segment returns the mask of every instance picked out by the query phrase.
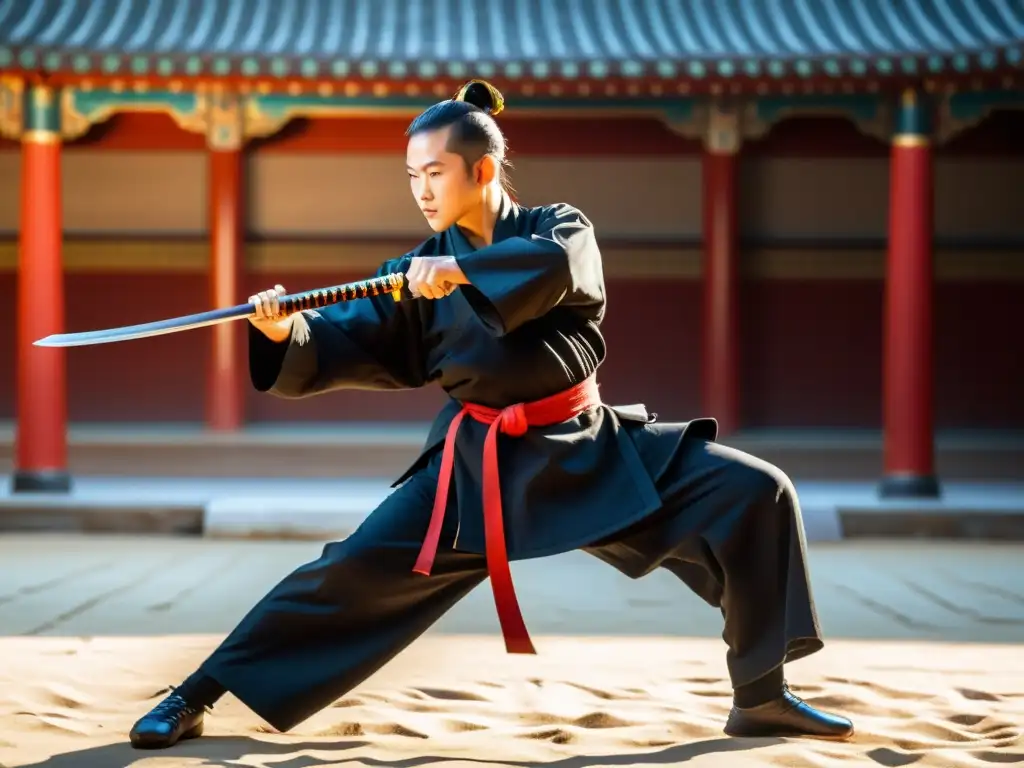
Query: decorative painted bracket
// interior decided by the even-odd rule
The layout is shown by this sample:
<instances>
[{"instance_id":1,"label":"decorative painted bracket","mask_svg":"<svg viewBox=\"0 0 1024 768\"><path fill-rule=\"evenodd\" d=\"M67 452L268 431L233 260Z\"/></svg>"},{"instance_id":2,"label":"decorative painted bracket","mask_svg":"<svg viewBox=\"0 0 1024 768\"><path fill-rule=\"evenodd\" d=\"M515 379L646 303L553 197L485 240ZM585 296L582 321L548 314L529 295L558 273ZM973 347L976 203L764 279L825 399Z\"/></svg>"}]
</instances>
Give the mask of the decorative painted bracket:
<instances>
[{"instance_id":1,"label":"decorative painted bracket","mask_svg":"<svg viewBox=\"0 0 1024 768\"><path fill-rule=\"evenodd\" d=\"M83 135L93 126L104 122L120 112L155 112L168 114L182 129L193 132L206 132L207 121L206 117L207 107L205 94L167 91L131 91L108 89L69 89L62 91L61 105L62 133L65 139L74 139Z\"/></svg>"},{"instance_id":2,"label":"decorative painted bracket","mask_svg":"<svg viewBox=\"0 0 1024 768\"><path fill-rule=\"evenodd\" d=\"M716 98L706 103L704 110L706 114L706 127L704 139L705 149L712 154L735 154L739 151L744 139L744 117L741 104L732 99Z\"/></svg>"},{"instance_id":3,"label":"decorative painted bracket","mask_svg":"<svg viewBox=\"0 0 1024 768\"><path fill-rule=\"evenodd\" d=\"M241 147L246 137L244 100L236 94L222 89L203 90L194 92L156 91L128 91L108 89L68 89L63 92L61 101L63 133L65 138L73 139L83 134L92 126L102 122L121 112L160 112L170 115L183 130L205 134L210 148L218 150L235 150Z\"/></svg>"},{"instance_id":4,"label":"decorative painted bracket","mask_svg":"<svg viewBox=\"0 0 1024 768\"><path fill-rule=\"evenodd\" d=\"M876 96L786 96L750 98L713 97L690 100L685 120L665 121L673 131L688 138L700 139L709 152L729 154L738 152L745 140L761 138L776 124L787 117L802 115L829 115L847 118L862 132L888 143L893 121L892 107Z\"/></svg>"},{"instance_id":5,"label":"decorative painted bracket","mask_svg":"<svg viewBox=\"0 0 1024 768\"><path fill-rule=\"evenodd\" d=\"M403 115L413 116L437 101L437 96L369 96L338 94L255 94L241 95L224 90L204 88L195 92L107 89L66 89L61 96L62 135L69 140L84 134L91 127L120 112L147 111L168 113L183 130L206 134L209 146L214 149L238 149L249 139L274 135L295 118ZM694 100L661 98L595 98L584 100L550 97L531 97L518 100L515 115L618 117L649 115L662 119L674 130L686 134L694 130L703 131L694 120L698 115Z\"/></svg>"},{"instance_id":6,"label":"decorative painted bracket","mask_svg":"<svg viewBox=\"0 0 1024 768\"><path fill-rule=\"evenodd\" d=\"M1004 91L980 91L945 94L939 102L935 139L940 143L948 141L965 131L979 124L993 112L997 110L1024 110L1024 92L1020 91L1008 90Z\"/></svg>"},{"instance_id":7,"label":"decorative painted bracket","mask_svg":"<svg viewBox=\"0 0 1024 768\"><path fill-rule=\"evenodd\" d=\"M294 118L397 115L413 116L439 99L436 94L408 95L379 95L336 93L304 94L238 94L216 87L205 87L193 92L181 90L134 90L111 88L66 88L59 93L59 131L64 140L80 137L91 127L121 112L160 112L170 115L183 130L205 134L210 149L238 150L249 139L274 135ZM654 116L679 135L703 141L709 151L737 152L744 140L762 137L778 121L793 115L837 115L851 120L861 132L888 143L896 126L897 104L880 94L768 96L740 99L673 97L596 97L584 99L549 96L529 96L517 100L515 115L616 117ZM938 100L935 141L943 143L980 122L996 109L1024 109L1024 93L1013 91L947 93ZM0 77L0 135L18 140L25 129L25 82L20 78Z\"/></svg>"},{"instance_id":8,"label":"decorative painted bracket","mask_svg":"<svg viewBox=\"0 0 1024 768\"><path fill-rule=\"evenodd\" d=\"M686 138L700 140L708 151L718 154L733 154L739 151L743 140L742 124L743 120L742 104L734 98L714 98L688 99L685 119L666 119L666 123L673 132ZM667 111L665 117L670 118Z\"/></svg>"},{"instance_id":9,"label":"decorative painted bracket","mask_svg":"<svg viewBox=\"0 0 1024 768\"><path fill-rule=\"evenodd\" d=\"M745 103L743 119L744 137L749 138L758 138L764 135L779 121L791 116L836 116L848 119L863 133L888 144L893 128L893 107L882 97L871 95L813 95L801 96L794 95L777 97L761 97Z\"/></svg>"},{"instance_id":10,"label":"decorative painted bracket","mask_svg":"<svg viewBox=\"0 0 1024 768\"><path fill-rule=\"evenodd\" d=\"M24 86L22 80L15 78L0 78L0 136L11 139L20 139L24 126L23 103Z\"/></svg>"},{"instance_id":11,"label":"decorative painted bracket","mask_svg":"<svg viewBox=\"0 0 1024 768\"><path fill-rule=\"evenodd\" d=\"M390 95L385 97L333 94L328 95L302 94L296 95L266 94L249 96L246 102L245 124L247 137L268 136L280 131L291 119L325 117L354 117L400 115L414 116L437 101L436 97ZM567 116L610 117L653 116L662 120L676 132L683 133L689 131L695 115L693 99L681 99L631 97L627 98L597 97L584 99L533 96L516 99L515 116Z\"/></svg>"},{"instance_id":12,"label":"decorative painted bracket","mask_svg":"<svg viewBox=\"0 0 1024 768\"><path fill-rule=\"evenodd\" d=\"M81 89L65 88L53 95L52 129L65 141L81 137L93 126L101 123L122 112L159 112L169 114L183 130L206 134L211 148L220 149L238 148L241 144L243 110L236 96L222 92L128 91L121 89ZM20 139L25 131L32 128L30 117L26 112L27 85L21 79L3 78L0 82L0 134L11 139Z\"/></svg>"}]
</instances>

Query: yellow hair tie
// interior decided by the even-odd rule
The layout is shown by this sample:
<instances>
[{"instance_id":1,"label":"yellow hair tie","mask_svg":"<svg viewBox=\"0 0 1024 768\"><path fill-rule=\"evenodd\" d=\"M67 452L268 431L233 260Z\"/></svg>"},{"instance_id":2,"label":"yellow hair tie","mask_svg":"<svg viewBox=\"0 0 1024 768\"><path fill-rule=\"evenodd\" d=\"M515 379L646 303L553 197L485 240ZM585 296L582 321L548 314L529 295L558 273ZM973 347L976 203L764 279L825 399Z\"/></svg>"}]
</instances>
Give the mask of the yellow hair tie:
<instances>
[{"instance_id":1,"label":"yellow hair tie","mask_svg":"<svg viewBox=\"0 0 1024 768\"><path fill-rule=\"evenodd\" d=\"M471 80L461 87L455 96L453 100L462 101L467 101L466 96L470 88L474 85L480 85L484 87L490 96L491 105L488 111L493 116L499 114L504 108L504 99L500 91L488 82L483 80Z\"/></svg>"}]
</instances>

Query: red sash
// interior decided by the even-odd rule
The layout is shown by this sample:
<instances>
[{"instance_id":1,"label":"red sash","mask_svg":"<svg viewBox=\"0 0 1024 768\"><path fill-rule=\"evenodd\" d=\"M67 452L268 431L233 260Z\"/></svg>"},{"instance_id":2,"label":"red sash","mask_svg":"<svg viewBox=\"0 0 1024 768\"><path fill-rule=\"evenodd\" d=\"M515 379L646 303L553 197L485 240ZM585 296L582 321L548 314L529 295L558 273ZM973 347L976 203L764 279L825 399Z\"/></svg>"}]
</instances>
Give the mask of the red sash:
<instances>
[{"instance_id":1,"label":"red sash","mask_svg":"<svg viewBox=\"0 0 1024 768\"><path fill-rule=\"evenodd\" d=\"M592 376L574 387L538 401L516 404L500 410L466 403L450 424L443 449L441 467L432 515L422 548L413 570L417 573L429 575L438 547L454 463L455 440L462 420L468 414L479 422L490 425L485 439L483 459L483 509L486 559L499 619L508 653L536 653L522 616L512 581L504 534L498 463L497 440L499 432L515 437L522 436L529 427L549 426L569 420L600 404L596 378Z\"/></svg>"}]
</instances>

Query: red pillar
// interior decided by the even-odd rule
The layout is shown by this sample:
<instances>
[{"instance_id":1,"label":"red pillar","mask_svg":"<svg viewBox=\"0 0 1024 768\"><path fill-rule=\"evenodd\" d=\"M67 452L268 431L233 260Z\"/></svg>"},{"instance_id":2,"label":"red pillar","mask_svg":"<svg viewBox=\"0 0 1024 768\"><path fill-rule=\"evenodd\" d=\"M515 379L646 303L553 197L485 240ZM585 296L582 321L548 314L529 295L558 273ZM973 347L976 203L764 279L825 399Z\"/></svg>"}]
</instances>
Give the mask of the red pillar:
<instances>
[{"instance_id":1,"label":"red pillar","mask_svg":"<svg viewBox=\"0 0 1024 768\"><path fill-rule=\"evenodd\" d=\"M242 282L244 248L242 238L242 154L240 149L214 149L209 152L209 191L211 248L210 273L211 303L216 309L244 302ZM226 431L239 429L245 421L245 389L244 328L237 322L212 327L212 339L207 381L207 426L213 430Z\"/></svg>"},{"instance_id":2,"label":"red pillar","mask_svg":"<svg viewBox=\"0 0 1024 768\"><path fill-rule=\"evenodd\" d=\"M726 123L719 114L717 121L714 116L702 165L704 265L704 309L702 381L703 411L718 420L720 435L726 435L738 428L740 420L739 379L740 354L738 298L739 272L738 229L736 183L738 138L734 121Z\"/></svg>"},{"instance_id":3,"label":"red pillar","mask_svg":"<svg viewBox=\"0 0 1024 768\"><path fill-rule=\"evenodd\" d=\"M16 464L12 486L14 491L69 491L71 484L67 464L67 423L65 350L36 347L32 343L46 336L64 331L64 294L62 261L61 142L57 94L45 86L26 86L23 105L24 127L21 145L21 193L17 300L17 396Z\"/></svg>"},{"instance_id":4,"label":"red pillar","mask_svg":"<svg viewBox=\"0 0 1024 768\"><path fill-rule=\"evenodd\" d=\"M902 98L891 150L890 180L889 239L885 292L884 357L884 477L880 490L882 496L911 497L936 497L941 492L934 471L933 378L933 193L931 148L928 137L928 117L923 98L915 91L906 91Z\"/></svg>"}]
</instances>

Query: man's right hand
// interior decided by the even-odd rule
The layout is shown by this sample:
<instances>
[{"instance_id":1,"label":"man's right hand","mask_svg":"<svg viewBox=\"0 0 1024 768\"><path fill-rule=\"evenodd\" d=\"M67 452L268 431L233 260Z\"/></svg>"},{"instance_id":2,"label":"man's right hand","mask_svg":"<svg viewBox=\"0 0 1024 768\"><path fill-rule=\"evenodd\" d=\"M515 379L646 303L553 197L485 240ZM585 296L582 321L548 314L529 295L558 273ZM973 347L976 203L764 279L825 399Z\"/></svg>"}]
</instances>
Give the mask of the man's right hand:
<instances>
[{"instance_id":1,"label":"man's right hand","mask_svg":"<svg viewBox=\"0 0 1024 768\"><path fill-rule=\"evenodd\" d=\"M249 303L254 306L255 316L249 318L250 323L259 330L270 340L276 342L282 342L289 339L291 335L294 316L280 317L279 297L287 294L285 288L278 284L272 288L249 297Z\"/></svg>"}]
</instances>

